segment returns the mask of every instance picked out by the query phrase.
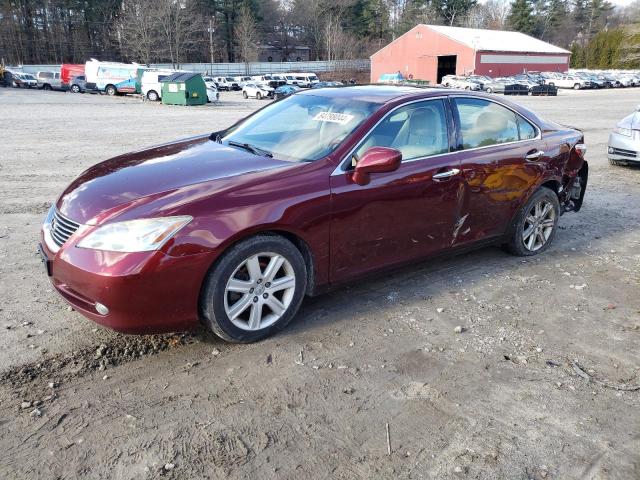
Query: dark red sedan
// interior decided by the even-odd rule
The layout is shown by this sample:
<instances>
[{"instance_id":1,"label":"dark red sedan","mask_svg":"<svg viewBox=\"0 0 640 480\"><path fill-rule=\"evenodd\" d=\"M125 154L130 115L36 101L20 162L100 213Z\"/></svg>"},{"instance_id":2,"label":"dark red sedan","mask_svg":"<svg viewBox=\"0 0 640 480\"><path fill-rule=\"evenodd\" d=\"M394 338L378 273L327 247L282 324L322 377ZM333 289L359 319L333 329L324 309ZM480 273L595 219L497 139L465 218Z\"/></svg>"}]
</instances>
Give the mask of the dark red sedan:
<instances>
[{"instance_id":1,"label":"dark red sedan","mask_svg":"<svg viewBox=\"0 0 640 480\"><path fill-rule=\"evenodd\" d=\"M524 108L495 97L461 91L378 86L354 86L301 92L271 104L224 131L123 155L95 165L73 181L52 207L43 226L41 251L54 287L77 311L105 326L121 332L144 333L183 330L202 323L226 340L250 343L284 328L296 313L305 295L313 295L368 274L440 254L500 243L517 256L544 253L553 240L561 214L581 209L588 176L582 132L544 120Z\"/></svg>"}]
</instances>

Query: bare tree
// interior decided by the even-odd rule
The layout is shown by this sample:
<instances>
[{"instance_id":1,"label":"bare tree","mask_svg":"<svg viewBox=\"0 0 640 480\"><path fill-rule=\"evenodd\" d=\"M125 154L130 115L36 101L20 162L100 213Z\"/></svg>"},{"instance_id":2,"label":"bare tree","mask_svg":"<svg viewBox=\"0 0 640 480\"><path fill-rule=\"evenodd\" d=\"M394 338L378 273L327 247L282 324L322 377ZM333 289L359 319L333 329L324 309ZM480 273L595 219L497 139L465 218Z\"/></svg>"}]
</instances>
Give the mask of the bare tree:
<instances>
[{"instance_id":1,"label":"bare tree","mask_svg":"<svg viewBox=\"0 0 640 480\"><path fill-rule=\"evenodd\" d=\"M194 0L155 0L155 6L157 13L159 30L161 35L161 44L167 57L175 67L179 67L186 53L192 50L199 40L204 41L206 37L204 19L198 10Z\"/></svg>"},{"instance_id":2,"label":"bare tree","mask_svg":"<svg viewBox=\"0 0 640 480\"><path fill-rule=\"evenodd\" d=\"M251 10L245 6L241 10L235 29L236 47L237 54L241 60L245 63L245 68L247 75L249 72L249 63L257 60L258 54L258 47L259 33Z\"/></svg>"},{"instance_id":3,"label":"bare tree","mask_svg":"<svg viewBox=\"0 0 640 480\"><path fill-rule=\"evenodd\" d=\"M157 0L125 0L122 6L122 13L120 19L120 31L123 52L133 60L139 62L146 64L152 63L156 58L159 45L160 24L156 9Z\"/></svg>"}]
</instances>

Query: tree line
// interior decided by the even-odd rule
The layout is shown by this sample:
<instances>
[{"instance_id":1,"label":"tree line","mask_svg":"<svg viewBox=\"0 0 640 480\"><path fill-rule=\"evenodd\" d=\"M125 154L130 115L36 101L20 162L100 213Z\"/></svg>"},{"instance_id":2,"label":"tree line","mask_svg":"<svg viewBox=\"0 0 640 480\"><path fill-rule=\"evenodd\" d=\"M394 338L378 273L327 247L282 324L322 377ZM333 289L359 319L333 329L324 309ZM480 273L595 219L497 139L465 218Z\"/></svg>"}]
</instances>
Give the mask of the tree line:
<instances>
[{"instance_id":1,"label":"tree line","mask_svg":"<svg viewBox=\"0 0 640 480\"><path fill-rule=\"evenodd\" d=\"M296 45L309 47L311 60L324 60L365 58L419 23L520 31L571 50L573 54L572 66L596 68L640 68L640 0L625 8L616 8L607 0L455 0L0 0L0 58L7 64L82 62L91 57L106 60L148 63L227 62L256 61L261 45L273 45L281 49L285 57Z\"/></svg>"}]
</instances>

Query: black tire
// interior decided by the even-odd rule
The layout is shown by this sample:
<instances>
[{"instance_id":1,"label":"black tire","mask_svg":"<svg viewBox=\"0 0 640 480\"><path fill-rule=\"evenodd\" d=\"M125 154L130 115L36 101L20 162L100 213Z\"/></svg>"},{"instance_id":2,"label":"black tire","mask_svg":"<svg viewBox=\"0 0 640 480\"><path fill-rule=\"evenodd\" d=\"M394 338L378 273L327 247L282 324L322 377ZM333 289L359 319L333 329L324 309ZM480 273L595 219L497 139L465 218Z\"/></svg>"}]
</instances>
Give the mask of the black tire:
<instances>
[{"instance_id":1,"label":"black tire","mask_svg":"<svg viewBox=\"0 0 640 480\"><path fill-rule=\"evenodd\" d=\"M296 314L305 295L307 284L307 270L302 254L291 242L284 238L276 235L259 235L243 241L230 248L216 263L207 275L201 292L200 309L203 324L219 337L227 341L237 343L248 343L255 342L270 336L286 327ZM282 256L289 262L293 269L295 276L295 287L293 296L287 309L276 322L260 330L245 330L233 324L225 310L225 292L227 283L238 267L245 259L263 252L272 252Z\"/></svg>"},{"instance_id":2,"label":"black tire","mask_svg":"<svg viewBox=\"0 0 640 480\"><path fill-rule=\"evenodd\" d=\"M615 166L623 166L627 164L616 160L610 159L609 160L610 165Z\"/></svg>"},{"instance_id":3,"label":"black tire","mask_svg":"<svg viewBox=\"0 0 640 480\"><path fill-rule=\"evenodd\" d=\"M147 99L150 101L154 101L154 102L159 100L159 96L157 92L154 90L149 90L147 94Z\"/></svg>"},{"instance_id":4,"label":"black tire","mask_svg":"<svg viewBox=\"0 0 640 480\"><path fill-rule=\"evenodd\" d=\"M575 84L573 88L575 89L573 90L580 90L581 88L580 84Z\"/></svg>"},{"instance_id":5,"label":"black tire","mask_svg":"<svg viewBox=\"0 0 640 480\"><path fill-rule=\"evenodd\" d=\"M243 95L244 99L248 99L248 95L246 91L243 91Z\"/></svg>"},{"instance_id":6,"label":"black tire","mask_svg":"<svg viewBox=\"0 0 640 480\"><path fill-rule=\"evenodd\" d=\"M261 100L262 98L262 96L260 92L257 92L256 94L256 98L257 100Z\"/></svg>"},{"instance_id":7,"label":"black tire","mask_svg":"<svg viewBox=\"0 0 640 480\"><path fill-rule=\"evenodd\" d=\"M105 93L109 96L115 96L117 92L117 89L112 85L107 85L105 89Z\"/></svg>"},{"instance_id":8,"label":"black tire","mask_svg":"<svg viewBox=\"0 0 640 480\"><path fill-rule=\"evenodd\" d=\"M75 85L72 85L70 89L72 93L80 93L80 87L78 85L74 84Z\"/></svg>"},{"instance_id":9,"label":"black tire","mask_svg":"<svg viewBox=\"0 0 640 480\"><path fill-rule=\"evenodd\" d=\"M494 92L493 91L491 87L489 87L486 89L486 93L490 94Z\"/></svg>"},{"instance_id":10,"label":"black tire","mask_svg":"<svg viewBox=\"0 0 640 480\"><path fill-rule=\"evenodd\" d=\"M51 86L48 84L44 84L42 88L43 90L48 91L52 90Z\"/></svg>"},{"instance_id":11,"label":"black tire","mask_svg":"<svg viewBox=\"0 0 640 480\"><path fill-rule=\"evenodd\" d=\"M518 213L511 227L511 231L509 240L506 246L507 251L517 256L531 256L540 254L546 251L552 243L557 231L557 227L560 214L560 206L557 194L552 190L545 187L540 187L528 200ZM554 219L553 228L545 243L538 250L531 250L526 247L524 243L523 236L524 230L527 223L527 217L534 207L541 201L550 202L554 211Z\"/></svg>"}]
</instances>

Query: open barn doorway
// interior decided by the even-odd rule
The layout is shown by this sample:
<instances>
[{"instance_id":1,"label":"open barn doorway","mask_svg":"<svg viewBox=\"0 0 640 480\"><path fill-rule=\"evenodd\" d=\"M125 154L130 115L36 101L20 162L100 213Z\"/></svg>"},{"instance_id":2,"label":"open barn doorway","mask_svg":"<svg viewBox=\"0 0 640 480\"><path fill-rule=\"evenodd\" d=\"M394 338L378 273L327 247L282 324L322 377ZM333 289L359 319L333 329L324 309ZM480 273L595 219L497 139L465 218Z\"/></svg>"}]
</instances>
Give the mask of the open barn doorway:
<instances>
[{"instance_id":1,"label":"open barn doorway","mask_svg":"<svg viewBox=\"0 0 640 480\"><path fill-rule=\"evenodd\" d=\"M437 81L438 84L440 84L444 76L449 75L456 75L457 55L450 55L448 56L438 56Z\"/></svg>"}]
</instances>

